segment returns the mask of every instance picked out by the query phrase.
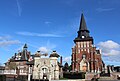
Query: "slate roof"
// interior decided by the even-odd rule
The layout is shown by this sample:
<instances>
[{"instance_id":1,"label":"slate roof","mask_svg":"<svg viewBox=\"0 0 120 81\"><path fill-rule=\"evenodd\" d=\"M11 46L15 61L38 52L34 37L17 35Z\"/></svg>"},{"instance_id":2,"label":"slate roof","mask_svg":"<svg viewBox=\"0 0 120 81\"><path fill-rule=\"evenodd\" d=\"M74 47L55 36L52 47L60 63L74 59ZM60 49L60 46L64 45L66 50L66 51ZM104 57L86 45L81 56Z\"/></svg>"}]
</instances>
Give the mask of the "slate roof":
<instances>
[{"instance_id":1,"label":"slate roof","mask_svg":"<svg viewBox=\"0 0 120 81\"><path fill-rule=\"evenodd\" d=\"M82 30L88 30L87 27L84 17L83 12L81 15L81 19L80 24L79 31Z\"/></svg>"},{"instance_id":2,"label":"slate roof","mask_svg":"<svg viewBox=\"0 0 120 81\"><path fill-rule=\"evenodd\" d=\"M26 43L23 48L28 48Z\"/></svg>"},{"instance_id":3,"label":"slate roof","mask_svg":"<svg viewBox=\"0 0 120 81\"><path fill-rule=\"evenodd\" d=\"M57 58L61 56L59 55L58 55L56 51L53 51L52 55L51 53L49 57L57 57Z\"/></svg>"},{"instance_id":4,"label":"slate roof","mask_svg":"<svg viewBox=\"0 0 120 81\"><path fill-rule=\"evenodd\" d=\"M25 64L30 65L34 65L34 60L30 61Z\"/></svg>"},{"instance_id":5,"label":"slate roof","mask_svg":"<svg viewBox=\"0 0 120 81\"><path fill-rule=\"evenodd\" d=\"M28 61L28 60L30 57L30 53L31 52L27 51L27 44L25 44L23 48L23 51L13 54L15 55L11 57L13 58L10 58L10 61Z\"/></svg>"},{"instance_id":6,"label":"slate roof","mask_svg":"<svg viewBox=\"0 0 120 81\"><path fill-rule=\"evenodd\" d=\"M4 70L6 68L4 66L0 66L0 70Z\"/></svg>"},{"instance_id":7,"label":"slate roof","mask_svg":"<svg viewBox=\"0 0 120 81\"><path fill-rule=\"evenodd\" d=\"M90 37L89 33L90 33L88 29L87 30L87 26L84 18L84 16L82 12L81 17L80 25L77 38L75 38L74 42L81 41L85 41L89 40L93 41L93 39L94 38ZM83 35L84 37L85 38L82 37Z\"/></svg>"}]
</instances>

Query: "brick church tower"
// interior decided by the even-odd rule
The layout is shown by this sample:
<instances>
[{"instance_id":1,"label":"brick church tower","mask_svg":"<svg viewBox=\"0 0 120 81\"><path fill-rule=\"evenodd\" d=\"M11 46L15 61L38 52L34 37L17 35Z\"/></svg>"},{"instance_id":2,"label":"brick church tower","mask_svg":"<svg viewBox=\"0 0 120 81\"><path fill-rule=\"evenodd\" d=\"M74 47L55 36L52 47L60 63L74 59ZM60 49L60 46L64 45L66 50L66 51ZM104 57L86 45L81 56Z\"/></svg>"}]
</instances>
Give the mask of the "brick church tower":
<instances>
[{"instance_id":1,"label":"brick church tower","mask_svg":"<svg viewBox=\"0 0 120 81\"><path fill-rule=\"evenodd\" d=\"M72 51L72 64L71 62L72 66L72 71L85 72L99 72L97 71L101 72L103 70L104 64L101 57L101 53L99 49L98 51L94 45L93 37L91 37L89 33L90 33L88 29L87 28L86 22L85 21L84 16L85 15L81 14L81 18L79 30L77 33L78 33L78 35L74 40L75 46L73 46Z\"/></svg>"}]
</instances>

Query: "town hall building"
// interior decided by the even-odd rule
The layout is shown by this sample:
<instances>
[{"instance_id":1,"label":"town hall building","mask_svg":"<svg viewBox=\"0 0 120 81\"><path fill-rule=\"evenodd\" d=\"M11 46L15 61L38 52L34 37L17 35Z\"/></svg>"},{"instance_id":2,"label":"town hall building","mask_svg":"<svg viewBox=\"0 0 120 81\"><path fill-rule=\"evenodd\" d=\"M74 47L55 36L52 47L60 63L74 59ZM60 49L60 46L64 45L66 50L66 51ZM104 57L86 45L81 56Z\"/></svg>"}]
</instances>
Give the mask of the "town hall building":
<instances>
[{"instance_id":1,"label":"town hall building","mask_svg":"<svg viewBox=\"0 0 120 81\"><path fill-rule=\"evenodd\" d=\"M94 40L92 36L91 37L89 33L91 32L87 29L86 21L85 23L84 15L82 13L81 18L79 29L77 33L78 33L78 35L74 40L75 46L73 46L72 51L72 57L71 61L72 61L71 63L72 67L72 71L83 72L101 72L103 70L104 64L101 57L101 52L98 48L97 50L94 44Z\"/></svg>"}]
</instances>

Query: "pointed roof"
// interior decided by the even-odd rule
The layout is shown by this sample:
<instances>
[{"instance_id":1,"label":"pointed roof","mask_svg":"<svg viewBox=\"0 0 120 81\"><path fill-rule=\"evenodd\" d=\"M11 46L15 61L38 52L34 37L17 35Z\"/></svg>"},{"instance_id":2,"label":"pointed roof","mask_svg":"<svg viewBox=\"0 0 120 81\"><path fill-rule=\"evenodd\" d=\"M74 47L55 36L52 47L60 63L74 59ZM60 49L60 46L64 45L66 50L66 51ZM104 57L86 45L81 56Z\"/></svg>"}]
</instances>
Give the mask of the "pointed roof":
<instances>
[{"instance_id":1,"label":"pointed roof","mask_svg":"<svg viewBox=\"0 0 120 81\"><path fill-rule=\"evenodd\" d=\"M82 12L81 17L80 24L77 38L75 38L74 42L81 41L86 41L91 40L93 44L93 39L94 38L90 37L89 33L90 33L88 29L87 28L87 27L83 13Z\"/></svg>"},{"instance_id":2,"label":"pointed roof","mask_svg":"<svg viewBox=\"0 0 120 81\"><path fill-rule=\"evenodd\" d=\"M81 17L80 25L78 33L78 37L82 38L82 36L84 36L86 37L84 38L89 37L89 29L88 31L87 27L84 17L84 16L82 12Z\"/></svg>"},{"instance_id":3,"label":"pointed roof","mask_svg":"<svg viewBox=\"0 0 120 81\"><path fill-rule=\"evenodd\" d=\"M27 45L26 42L23 48L27 48Z\"/></svg>"},{"instance_id":4,"label":"pointed roof","mask_svg":"<svg viewBox=\"0 0 120 81\"><path fill-rule=\"evenodd\" d=\"M88 30L87 27L84 17L83 12L81 15L81 19L80 24L79 31L82 30Z\"/></svg>"}]
</instances>

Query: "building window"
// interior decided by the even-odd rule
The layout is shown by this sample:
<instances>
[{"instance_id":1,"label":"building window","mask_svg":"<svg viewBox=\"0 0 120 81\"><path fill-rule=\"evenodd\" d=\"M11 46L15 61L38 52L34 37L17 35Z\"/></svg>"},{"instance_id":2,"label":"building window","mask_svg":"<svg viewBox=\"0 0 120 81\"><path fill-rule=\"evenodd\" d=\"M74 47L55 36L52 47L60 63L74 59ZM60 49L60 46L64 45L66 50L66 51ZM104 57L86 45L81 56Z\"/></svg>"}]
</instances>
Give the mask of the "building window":
<instances>
[{"instance_id":1,"label":"building window","mask_svg":"<svg viewBox=\"0 0 120 81\"><path fill-rule=\"evenodd\" d=\"M83 42L81 42L81 48L83 48Z\"/></svg>"},{"instance_id":2,"label":"building window","mask_svg":"<svg viewBox=\"0 0 120 81\"><path fill-rule=\"evenodd\" d=\"M83 49L80 50L83 51Z\"/></svg>"},{"instance_id":3,"label":"building window","mask_svg":"<svg viewBox=\"0 0 120 81\"><path fill-rule=\"evenodd\" d=\"M43 72L43 73L47 73L48 72L47 68L42 68Z\"/></svg>"},{"instance_id":4,"label":"building window","mask_svg":"<svg viewBox=\"0 0 120 81\"><path fill-rule=\"evenodd\" d=\"M80 53L80 49L78 49L78 53Z\"/></svg>"},{"instance_id":5,"label":"building window","mask_svg":"<svg viewBox=\"0 0 120 81\"><path fill-rule=\"evenodd\" d=\"M89 42L87 42L87 47L89 47Z\"/></svg>"},{"instance_id":6,"label":"building window","mask_svg":"<svg viewBox=\"0 0 120 81\"><path fill-rule=\"evenodd\" d=\"M80 42L78 42L78 48L80 48Z\"/></svg>"},{"instance_id":7,"label":"building window","mask_svg":"<svg viewBox=\"0 0 120 81\"><path fill-rule=\"evenodd\" d=\"M86 42L84 42L84 47L86 47Z\"/></svg>"},{"instance_id":8,"label":"building window","mask_svg":"<svg viewBox=\"0 0 120 81\"><path fill-rule=\"evenodd\" d=\"M88 51L89 54L89 49L87 49Z\"/></svg>"}]
</instances>

